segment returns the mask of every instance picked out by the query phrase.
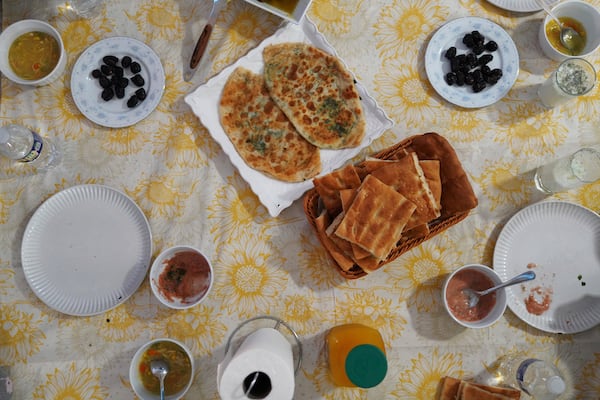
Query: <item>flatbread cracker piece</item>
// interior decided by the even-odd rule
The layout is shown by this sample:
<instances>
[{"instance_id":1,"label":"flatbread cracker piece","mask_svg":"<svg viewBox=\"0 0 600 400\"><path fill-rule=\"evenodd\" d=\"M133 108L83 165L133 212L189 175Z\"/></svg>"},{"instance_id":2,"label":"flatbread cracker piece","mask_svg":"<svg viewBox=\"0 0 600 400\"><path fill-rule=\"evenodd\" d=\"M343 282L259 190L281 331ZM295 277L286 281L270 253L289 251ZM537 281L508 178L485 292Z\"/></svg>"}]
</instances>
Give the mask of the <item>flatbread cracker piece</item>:
<instances>
[{"instance_id":1,"label":"flatbread cracker piece","mask_svg":"<svg viewBox=\"0 0 600 400\"><path fill-rule=\"evenodd\" d=\"M324 206L332 217L338 215L342 210L342 205L339 192L344 189L356 189L361 185L361 181L353 165L349 164L349 165L325 175L313 179L313 183L322 201Z\"/></svg>"},{"instance_id":2,"label":"flatbread cracker piece","mask_svg":"<svg viewBox=\"0 0 600 400\"><path fill-rule=\"evenodd\" d=\"M361 185L351 206L334 234L344 239L357 244L380 260L385 259L400 238L401 232L416 208L414 204L392 188L369 174Z\"/></svg>"},{"instance_id":3,"label":"flatbread cracker piece","mask_svg":"<svg viewBox=\"0 0 600 400\"><path fill-rule=\"evenodd\" d=\"M440 216L440 211L422 170L417 156L414 152L392 163L381 167L372 172L371 176L392 187L406 198L416 205L415 213L411 217L407 224L406 229L410 229L428 222Z\"/></svg>"},{"instance_id":4,"label":"flatbread cracker piece","mask_svg":"<svg viewBox=\"0 0 600 400\"><path fill-rule=\"evenodd\" d=\"M424 175L438 207L441 211L441 201L442 189L440 171L440 164L439 160L419 160L419 164L423 171Z\"/></svg>"},{"instance_id":5,"label":"flatbread cracker piece","mask_svg":"<svg viewBox=\"0 0 600 400\"><path fill-rule=\"evenodd\" d=\"M501 394L491 392L484 389L478 385L475 385L465 381L461 381L457 398L457 400L512 400L512 398Z\"/></svg>"},{"instance_id":6,"label":"flatbread cracker piece","mask_svg":"<svg viewBox=\"0 0 600 400\"><path fill-rule=\"evenodd\" d=\"M457 400L463 384L466 381L448 376L443 378L440 388L438 399L441 400ZM515 389L503 387L491 386L471 382L467 382L471 385L491 393L502 395L512 400L521 400L521 392Z\"/></svg>"},{"instance_id":7,"label":"flatbread cracker piece","mask_svg":"<svg viewBox=\"0 0 600 400\"><path fill-rule=\"evenodd\" d=\"M333 259L343 271L351 271L355 266L354 261L345 255L343 251L334 243L326 233L326 229L330 222L330 219L325 209L315 220L318 236L321 242Z\"/></svg>"},{"instance_id":8,"label":"flatbread cracker piece","mask_svg":"<svg viewBox=\"0 0 600 400\"><path fill-rule=\"evenodd\" d=\"M304 139L281 110L269 96L263 76L238 66L229 77L223 89L219 105L220 122L225 132L240 156L248 166L278 180L289 182L301 182L317 176L321 169L320 150Z\"/></svg>"}]
</instances>

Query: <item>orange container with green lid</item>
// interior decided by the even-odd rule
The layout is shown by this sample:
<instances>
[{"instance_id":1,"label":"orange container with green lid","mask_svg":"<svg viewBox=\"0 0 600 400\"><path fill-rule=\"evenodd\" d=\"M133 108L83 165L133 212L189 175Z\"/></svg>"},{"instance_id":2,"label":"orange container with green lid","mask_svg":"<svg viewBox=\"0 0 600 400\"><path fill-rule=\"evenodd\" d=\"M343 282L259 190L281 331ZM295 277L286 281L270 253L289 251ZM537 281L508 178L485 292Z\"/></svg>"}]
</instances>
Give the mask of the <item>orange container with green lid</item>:
<instances>
[{"instance_id":1,"label":"orange container with green lid","mask_svg":"<svg viewBox=\"0 0 600 400\"><path fill-rule=\"evenodd\" d=\"M337 326L329 330L326 337L327 360L331 378L337 386L369 388L376 386L384 379L387 372L387 362L384 343L380 333L376 329L360 324L353 323Z\"/></svg>"}]
</instances>

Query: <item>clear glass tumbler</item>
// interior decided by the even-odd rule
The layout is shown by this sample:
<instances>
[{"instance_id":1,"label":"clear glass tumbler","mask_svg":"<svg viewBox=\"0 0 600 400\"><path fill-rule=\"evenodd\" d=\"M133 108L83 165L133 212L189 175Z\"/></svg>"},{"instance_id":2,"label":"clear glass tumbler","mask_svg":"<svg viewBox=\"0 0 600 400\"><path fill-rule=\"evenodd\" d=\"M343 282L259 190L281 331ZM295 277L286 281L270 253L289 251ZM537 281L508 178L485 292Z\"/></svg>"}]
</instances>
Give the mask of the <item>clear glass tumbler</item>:
<instances>
[{"instance_id":1,"label":"clear glass tumbler","mask_svg":"<svg viewBox=\"0 0 600 400\"><path fill-rule=\"evenodd\" d=\"M535 173L534 180L537 189L545 193L550 194L560 192L579 187L585 184L594 182L600 179L600 152L591 148L582 148L571 155L557 160L538 168Z\"/></svg>"},{"instance_id":2,"label":"clear glass tumbler","mask_svg":"<svg viewBox=\"0 0 600 400\"><path fill-rule=\"evenodd\" d=\"M551 108L589 92L594 87L596 80L596 72L593 66L586 60L579 58L571 58L562 62L557 69L540 87L538 91L538 95L544 106Z\"/></svg>"}]
</instances>

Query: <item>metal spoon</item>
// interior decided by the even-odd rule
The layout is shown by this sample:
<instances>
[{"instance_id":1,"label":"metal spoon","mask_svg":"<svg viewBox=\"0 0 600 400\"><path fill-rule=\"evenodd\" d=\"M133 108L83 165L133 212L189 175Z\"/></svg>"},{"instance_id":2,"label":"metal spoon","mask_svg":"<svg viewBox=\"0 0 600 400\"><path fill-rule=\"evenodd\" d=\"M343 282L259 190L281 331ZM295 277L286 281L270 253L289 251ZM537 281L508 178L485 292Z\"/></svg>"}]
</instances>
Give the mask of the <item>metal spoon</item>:
<instances>
[{"instance_id":1,"label":"metal spoon","mask_svg":"<svg viewBox=\"0 0 600 400\"><path fill-rule=\"evenodd\" d=\"M163 400L165 399L164 388L164 380L169 371L169 366L164 360L160 359L161 360L155 360L151 361L151 370L152 374L158 378L160 382L160 399Z\"/></svg>"},{"instance_id":2,"label":"metal spoon","mask_svg":"<svg viewBox=\"0 0 600 400\"><path fill-rule=\"evenodd\" d=\"M544 0L535 0L553 20L554 19L560 28L560 33L559 37L562 45L567 49L572 52L581 46L583 39L577 31L570 27L564 25L549 8L546 4Z\"/></svg>"},{"instance_id":3,"label":"metal spoon","mask_svg":"<svg viewBox=\"0 0 600 400\"><path fill-rule=\"evenodd\" d=\"M467 296L469 308L473 308L478 304L480 297L481 297L496 291L496 290L523 282L533 280L536 276L533 271L527 271L505 282L491 288L481 291L476 291L467 287L461 290Z\"/></svg>"}]
</instances>

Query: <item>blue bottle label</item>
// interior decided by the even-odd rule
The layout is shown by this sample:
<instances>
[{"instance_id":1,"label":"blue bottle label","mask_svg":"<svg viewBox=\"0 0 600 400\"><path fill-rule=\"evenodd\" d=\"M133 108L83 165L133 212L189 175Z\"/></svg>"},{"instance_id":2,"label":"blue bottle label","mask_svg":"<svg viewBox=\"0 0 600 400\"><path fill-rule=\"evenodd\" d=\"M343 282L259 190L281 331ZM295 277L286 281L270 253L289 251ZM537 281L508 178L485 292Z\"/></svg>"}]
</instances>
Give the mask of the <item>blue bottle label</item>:
<instances>
[{"instance_id":1,"label":"blue bottle label","mask_svg":"<svg viewBox=\"0 0 600 400\"><path fill-rule=\"evenodd\" d=\"M35 161L41 153L43 146L43 141L41 137L36 133L32 132L33 137L33 141L31 150L21 159L19 161L27 163Z\"/></svg>"},{"instance_id":2,"label":"blue bottle label","mask_svg":"<svg viewBox=\"0 0 600 400\"><path fill-rule=\"evenodd\" d=\"M519 366L516 372L516 379L521 389L522 390L529 395L531 395L527 389L525 388L524 381L524 376L527 369L530 365L539 360L531 358L532 359L527 359L522 362Z\"/></svg>"}]
</instances>

